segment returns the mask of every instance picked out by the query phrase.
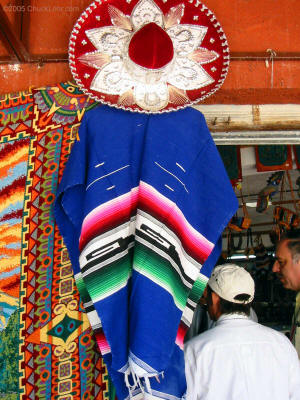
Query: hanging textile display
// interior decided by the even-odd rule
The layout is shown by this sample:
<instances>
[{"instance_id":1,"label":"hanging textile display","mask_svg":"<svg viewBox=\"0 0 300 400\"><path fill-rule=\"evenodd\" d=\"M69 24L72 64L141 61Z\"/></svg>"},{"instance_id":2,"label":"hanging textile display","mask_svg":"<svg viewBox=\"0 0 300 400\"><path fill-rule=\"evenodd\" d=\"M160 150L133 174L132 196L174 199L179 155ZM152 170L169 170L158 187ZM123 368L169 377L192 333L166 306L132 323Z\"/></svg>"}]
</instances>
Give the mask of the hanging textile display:
<instances>
[{"instance_id":1,"label":"hanging textile display","mask_svg":"<svg viewBox=\"0 0 300 400\"><path fill-rule=\"evenodd\" d=\"M178 327L194 282L198 279L204 290L210 270L203 276L201 268L237 207L237 201L222 163L202 115L197 110L187 109L171 114L146 115L130 113L102 106L86 114L79 132L79 139L74 146L58 191L55 213L59 227L69 251L76 276L83 280L93 304L92 315L96 309L99 318L95 319L96 329L101 321L107 342L104 353L108 346L111 351L112 369L124 373L135 368L137 376L142 369L142 376L156 375L168 370L171 357L176 348L175 343ZM165 152L165 143L171 146Z\"/></svg>"},{"instance_id":2,"label":"hanging textile display","mask_svg":"<svg viewBox=\"0 0 300 400\"><path fill-rule=\"evenodd\" d=\"M293 145L293 149L294 157L297 169L300 169L300 146L298 145Z\"/></svg>"},{"instance_id":3,"label":"hanging textile display","mask_svg":"<svg viewBox=\"0 0 300 400\"><path fill-rule=\"evenodd\" d=\"M224 166L201 113L186 107L211 95L220 87L226 76L229 63L229 51L224 33L212 12L199 2L168 2L148 0L119 1L111 0L104 3L95 0L82 14L75 25L70 38L70 68L80 88L92 98L106 104L86 113L59 186L55 204L55 217L70 255L77 285L85 297L84 304L119 399L181 399L186 387L182 347L184 334L191 321L196 304L201 295L220 252L220 237L238 205Z\"/></svg>"},{"instance_id":4,"label":"hanging textile display","mask_svg":"<svg viewBox=\"0 0 300 400\"><path fill-rule=\"evenodd\" d=\"M95 1L84 11L76 23L71 34L69 52L71 71L80 88L95 100L124 110L150 113L174 111L205 99L217 91L225 80L229 65L229 49L223 29L212 12L201 2L171 0L167 2L162 0L134 0L130 1L110 0L106 2Z\"/></svg>"},{"instance_id":5,"label":"hanging textile display","mask_svg":"<svg viewBox=\"0 0 300 400\"><path fill-rule=\"evenodd\" d=\"M241 161L240 146L232 145L233 146L227 145L218 145L217 148L219 152L230 180L233 185L237 184L238 182L242 181L242 170Z\"/></svg>"},{"instance_id":6,"label":"hanging textile display","mask_svg":"<svg viewBox=\"0 0 300 400\"><path fill-rule=\"evenodd\" d=\"M75 285L73 272L67 250L53 218L52 208L57 186L74 141L84 112L96 106L72 82L32 91L8 94L0 97L0 251L0 393L19 400L38 399L80 400L84 399L115 400L115 391L95 342L94 336Z\"/></svg>"},{"instance_id":7,"label":"hanging textile display","mask_svg":"<svg viewBox=\"0 0 300 400\"><path fill-rule=\"evenodd\" d=\"M287 170L292 169L292 155L291 146L287 145L261 145L255 146L256 156L256 161L257 171L260 172L270 171Z\"/></svg>"}]
</instances>

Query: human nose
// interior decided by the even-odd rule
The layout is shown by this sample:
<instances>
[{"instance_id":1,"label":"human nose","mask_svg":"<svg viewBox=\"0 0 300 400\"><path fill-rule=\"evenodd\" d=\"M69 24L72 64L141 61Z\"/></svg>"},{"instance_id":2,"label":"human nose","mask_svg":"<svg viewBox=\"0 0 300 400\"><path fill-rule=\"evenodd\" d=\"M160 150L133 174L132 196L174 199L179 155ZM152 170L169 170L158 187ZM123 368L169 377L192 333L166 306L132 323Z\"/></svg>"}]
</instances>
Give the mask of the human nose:
<instances>
[{"instance_id":1,"label":"human nose","mask_svg":"<svg viewBox=\"0 0 300 400\"><path fill-rule=\"evenodd\" d=\"M272 270L275 274L276 273L280 271L279 266L279 264L277 260L276 259L273 265Z\"/></svg>"}]
</instances>

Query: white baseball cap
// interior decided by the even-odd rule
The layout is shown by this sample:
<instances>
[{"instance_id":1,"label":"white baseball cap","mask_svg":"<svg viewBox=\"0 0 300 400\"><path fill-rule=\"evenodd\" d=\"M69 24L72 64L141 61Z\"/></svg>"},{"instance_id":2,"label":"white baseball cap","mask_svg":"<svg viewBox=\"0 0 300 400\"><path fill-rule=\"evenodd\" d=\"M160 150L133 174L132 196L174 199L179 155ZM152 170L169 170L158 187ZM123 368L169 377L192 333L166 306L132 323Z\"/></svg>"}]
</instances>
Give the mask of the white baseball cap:
<instances>
[{"instance_id":1,"label":"white baseball cap","mask_svg":"<svg viewBox=\"0 0 300 400\"><path fill-rule=\"evenodd\" d=\"M215 267L208 282L209 287L222 298L230 302L244 304L250 303L254 299L255 286L254 281L250 274L242 267L240 267L234 264L223 264ZM246 294L250 296L248 300L240 300L235 297L242 294Z\"/></svg>"}]
</instances>

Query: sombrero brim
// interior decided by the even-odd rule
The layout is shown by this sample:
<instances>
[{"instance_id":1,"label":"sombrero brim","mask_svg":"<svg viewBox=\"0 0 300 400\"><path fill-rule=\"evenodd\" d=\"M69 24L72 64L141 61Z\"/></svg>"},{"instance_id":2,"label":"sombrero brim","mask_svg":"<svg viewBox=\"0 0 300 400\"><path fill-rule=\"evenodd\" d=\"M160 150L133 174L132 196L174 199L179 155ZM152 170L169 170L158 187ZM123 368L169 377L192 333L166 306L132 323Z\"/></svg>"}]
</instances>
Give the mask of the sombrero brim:
<instances>
[{"instance_id":1,"label":"sombrero brim","mask_svg":"<svg viewBox=\"0 0 300 400\"><path fill-rule=\"evenodd\" d=\"M197 0L191 2L184 0L109 0L104 2L94 1L81 15L71 32L69 51L70 68L74 78L81 89L94 100L129 111L148 113L157 113L174 111L202 101L217 91L225 80L229 66L229 50L225 34L216 18L210 10ZM152 56L153 49L149 49L149 35L146 31L151 33L155 31L154 47L159 50ZM152 67L148 65L152 58L157 60ZM172 54L167 45L169 40L173 49ZM163 59L170 56L168 60Z\"/></svg>"}]
</instances>

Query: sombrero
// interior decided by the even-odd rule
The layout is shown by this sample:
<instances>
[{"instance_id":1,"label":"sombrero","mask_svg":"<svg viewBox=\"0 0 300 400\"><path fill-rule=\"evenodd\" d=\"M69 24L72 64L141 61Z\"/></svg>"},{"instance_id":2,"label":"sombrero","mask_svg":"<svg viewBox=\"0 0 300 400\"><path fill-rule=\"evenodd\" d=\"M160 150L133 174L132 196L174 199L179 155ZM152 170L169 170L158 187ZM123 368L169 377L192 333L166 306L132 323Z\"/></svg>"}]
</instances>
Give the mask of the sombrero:
<instances>
[{"instance_id":1,"label":"sombrero","mask_svg":"<svg viewBox=\"0 0 300 400\"><path fill-rule=\"evenodd\" d=\"M81 89L94 100L116 107L127 110L148 113L156 113L174 111L203 100L218 90L226 77L229 65L229 50L225 34L213 13L198 0L95 0L80 16L71 33L69 51L70 67L74 78Z\"/></svg>"}]
</instances>

